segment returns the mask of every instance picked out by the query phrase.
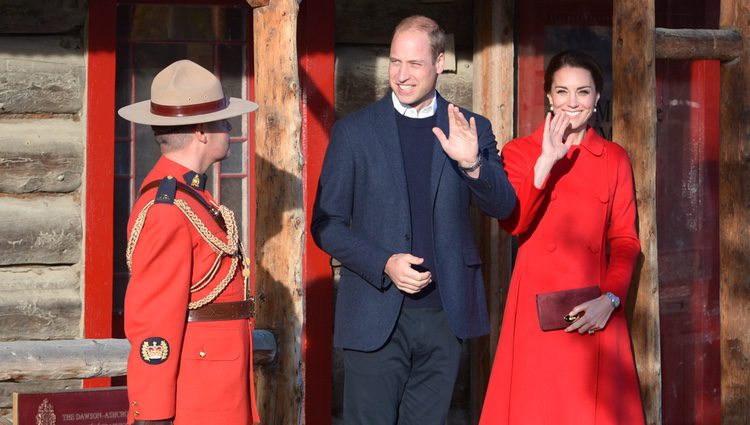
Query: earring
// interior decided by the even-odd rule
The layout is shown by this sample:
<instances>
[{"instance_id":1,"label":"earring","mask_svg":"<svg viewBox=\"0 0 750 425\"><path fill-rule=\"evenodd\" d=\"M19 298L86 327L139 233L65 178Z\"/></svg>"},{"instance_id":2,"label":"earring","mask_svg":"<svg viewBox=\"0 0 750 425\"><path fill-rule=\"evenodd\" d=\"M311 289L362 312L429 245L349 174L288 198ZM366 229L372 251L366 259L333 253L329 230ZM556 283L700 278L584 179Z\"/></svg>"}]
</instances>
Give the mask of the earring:
<instances>
[{"instance_id":1,"label":"earring","mask_svg":"<svg viewBox=\"0 0 750 425\"><path fill-rule=\"evenodd\" d=\"M550 105L550 112L553 112L554 110L553 111L553 107L554 106Z\"/></svg>"},{"instance_id":2,"label":"earring","mask_svg":"<svg viewBox=\"0 0 750 425\"><path fill-rule=\"evenodd\" d=\"M595 107L594 106L593 112L596 113L597 112L597 108Z\"/></svg>"}]
</instances>

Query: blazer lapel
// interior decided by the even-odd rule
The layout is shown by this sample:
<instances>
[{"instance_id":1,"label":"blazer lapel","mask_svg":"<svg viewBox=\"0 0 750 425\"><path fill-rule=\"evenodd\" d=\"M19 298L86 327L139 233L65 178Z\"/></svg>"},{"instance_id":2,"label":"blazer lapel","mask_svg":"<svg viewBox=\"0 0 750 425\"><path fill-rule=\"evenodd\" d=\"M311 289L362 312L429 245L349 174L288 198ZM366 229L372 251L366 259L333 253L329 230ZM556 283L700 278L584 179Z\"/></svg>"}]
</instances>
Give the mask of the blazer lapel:
<instances>
[{"instance_id":1,"label":"blazer lapel","mask_svg":"<svg viewBox=\"0 0 750 425\"><path fill-rule=\"evenodd\" d=\"M394 190L398 191L400 197L408 204L408 194L406 182L406 177L404 169L404 163L398 130L395 115L395 110L393 106L390 93L379 101L376 105L373 117L373 126L372 130L377 136L385 155L389 168L394 179Z\"/></svg>"},{"instance_id":2,"label":"blazer lapel","mask_svg":"<svg viewBox=\"0 0 750 425\"><path fill-rule=\"evenodd\" d=\"M434 207L437 192L440 180L447 157L437 137L434 137L434 141L432 161L431 178L431 195L432 207ZM436 107L437 125L444 133L447 137L449 134L449 127L447 113L447 101L437 94L437 103Z\"/></svg>"}]
</instances>

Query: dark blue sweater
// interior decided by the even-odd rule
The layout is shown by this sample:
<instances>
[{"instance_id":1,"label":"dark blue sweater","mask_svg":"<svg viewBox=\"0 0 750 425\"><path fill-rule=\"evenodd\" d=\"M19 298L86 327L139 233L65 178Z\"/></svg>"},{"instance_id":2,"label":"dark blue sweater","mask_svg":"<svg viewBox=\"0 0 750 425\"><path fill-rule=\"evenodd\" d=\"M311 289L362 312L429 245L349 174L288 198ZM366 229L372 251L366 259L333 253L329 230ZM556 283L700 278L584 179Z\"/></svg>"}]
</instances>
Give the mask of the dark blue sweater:
<instances>
[{"instance_id":1,"label":"dark blue sweater","mask_svg":"<svg viewBox=\"0 0 750 425\"><path fill-rule=\"evenodd\" d=\"M397 123L403 158L409 197L412 233L411 237L412 243L411 254L425 259L424 263L413 267L421 271L429 270L433 273L432 277L433 282L416 294L406 294L404 301L404 308L427 307L442 307L435 274L434 244L432 230L433 226L430 193L431 169L434 144L438 142L431 129L436 126L437 121L435 116L420 119L406 117L396 112Z\"/></svg>"}]
</instances>

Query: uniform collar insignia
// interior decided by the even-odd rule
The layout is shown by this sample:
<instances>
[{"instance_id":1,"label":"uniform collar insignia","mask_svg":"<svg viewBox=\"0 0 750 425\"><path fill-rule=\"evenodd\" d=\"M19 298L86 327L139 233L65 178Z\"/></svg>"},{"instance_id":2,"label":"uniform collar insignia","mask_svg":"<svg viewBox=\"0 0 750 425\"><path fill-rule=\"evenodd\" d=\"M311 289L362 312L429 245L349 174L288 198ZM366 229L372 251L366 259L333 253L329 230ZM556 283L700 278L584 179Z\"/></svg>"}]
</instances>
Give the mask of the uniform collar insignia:
<instances>
[{"instance_id":1,"label":"uniform collar insignia","mask_svg":"<svg viewBox=\"0 0 750 425\"><path fill-rule=\"evenodd\" d=\"M189 171L183 175L184 181L192 187L197 190L201 191L205 190L207 179L207 174L199 174L193 171Z\"/></svg>"}]
</instances>

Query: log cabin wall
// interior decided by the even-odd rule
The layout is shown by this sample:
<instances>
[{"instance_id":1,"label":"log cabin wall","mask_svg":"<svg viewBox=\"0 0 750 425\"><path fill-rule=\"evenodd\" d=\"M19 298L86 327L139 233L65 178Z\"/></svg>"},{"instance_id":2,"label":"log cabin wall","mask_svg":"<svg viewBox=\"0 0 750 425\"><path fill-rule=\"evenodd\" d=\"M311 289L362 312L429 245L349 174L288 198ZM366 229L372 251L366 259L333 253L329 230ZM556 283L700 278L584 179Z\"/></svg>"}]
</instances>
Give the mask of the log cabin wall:
<instances>
[{"instance_id":1,"label":"log cabin wall","mask_svg":"<svg viewBox=\"0 0 750 425\"><path fill-rule=\"evenodd\" d=\"M389 47L393 30L400 20L411 15L420 14L436 20L448 34L446 46L446 70L438 79L437 90L448 100L468 109L473 109L473 88L474 0L404 0L396 2L385 2L377 0L336 0L335 35L335 114L337 119L343 117L372 103L390 92L388 81ZM454 397L448 423L453 425L473 423L472 419L471 386L471 347L465 343L462 367L454 392ZM339 350L333 350L333 397L332 404L333 424L338 424L341 418L343 390L343 365Z\"/></svg>"},{"instance_id":2,"label":"log cabin wall","mask_svg":"<svg viewBox=\"0 0 750 425\"><path fill-rule=\"evenodd\" d=\"M82 255L83 221L82 197L84 164L85 110L85 53L83 33L87 12L86 0L31 2L16 0L4 0L0 17L0 212L0 341L79 338L82 333ZM43 388L49 390L80 386L78 379L46 382L0 383L0 424L10 423L11 392Z\"/></svg>"}]
</instances>

